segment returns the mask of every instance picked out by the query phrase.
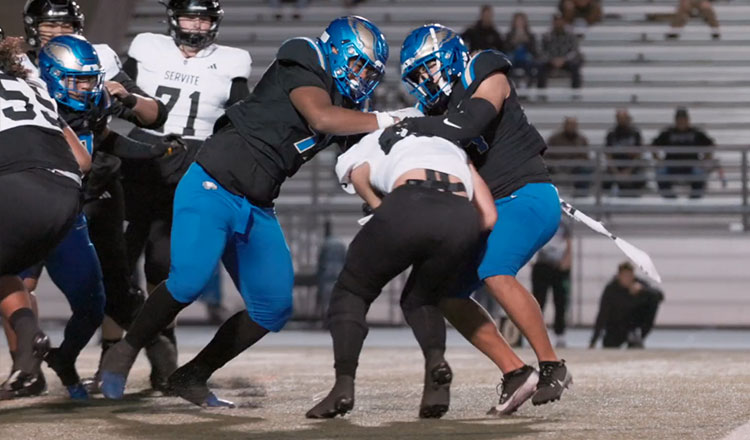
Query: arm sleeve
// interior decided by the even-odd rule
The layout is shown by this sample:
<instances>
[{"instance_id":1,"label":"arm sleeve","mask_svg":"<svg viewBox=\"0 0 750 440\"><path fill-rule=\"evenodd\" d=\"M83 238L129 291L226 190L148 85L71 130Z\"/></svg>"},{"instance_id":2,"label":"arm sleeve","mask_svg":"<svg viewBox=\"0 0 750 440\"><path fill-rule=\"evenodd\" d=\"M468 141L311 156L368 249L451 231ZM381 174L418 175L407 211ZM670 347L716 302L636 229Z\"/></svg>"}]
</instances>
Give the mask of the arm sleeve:
<instances>
[{"instance_id":1,"label":"arm sleeve","mask_svg":"<svg viewBox=\"0 0 750 440\"><path fill-rule=\"evenodd\" d=\"M242 77L238 77L233 79L231 85L229 98L225 105L227 108L236 103L237 102L241 101L250 95L249 87L247 78Z\"/></svg>"},{"instance_id":2,"label":"arm sleeve","mask_svg":"<svg viewBox=\"0 0 750 440\"><path fill-rule=\"evenodd\" d=\"M487 126L498 114L494 106L487 100L480 98L471 98L462 111L440 116L432 116L417 118L408 118L392 127L396 132L401 126L411 132L422 135L430 135L444 138L457 143L463 144L479 137Z\"/></svg>"},{"instance_id":3,"label":"arm sleeve","mask_svg":"<svg viewBox=\"0 0 750 440\"><path fill-rule=\"evenodd\" d=\"M138 71L138 61L131 57L124 62L122 71L124 71L133 81L137 81Z\"/></svg>"},{"instance_id":4,"label":"arm sleeve","mask_svg":"<svg viewBox=\"0 0 750 440\"><path fill-rule=\"evenodd\" d=\"M98 147L103 151L125 159L149 159L158 157L164 154L166 148L161 147L160 144L153 145L137 141L114 132L111 132L105 139L101 141Z\"/></svg>"}]
</instances>

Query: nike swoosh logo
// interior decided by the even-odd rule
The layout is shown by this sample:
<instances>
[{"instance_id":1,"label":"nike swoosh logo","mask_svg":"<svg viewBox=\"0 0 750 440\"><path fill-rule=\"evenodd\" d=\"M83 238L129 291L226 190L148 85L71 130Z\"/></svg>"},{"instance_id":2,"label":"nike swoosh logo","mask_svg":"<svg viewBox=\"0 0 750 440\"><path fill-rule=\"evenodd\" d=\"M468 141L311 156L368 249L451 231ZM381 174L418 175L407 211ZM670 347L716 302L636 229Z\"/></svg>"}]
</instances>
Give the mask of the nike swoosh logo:
<instances>
[{"instance_id":1,"label":"nike swoosh logo","mask_svg":"<svg viewBox=\"0 0 750 440\"><path fill-rule=\"evenodd\" d=\"M450 122L447 118L443 120L443 123L448 126L453 127L457 129L462 129L462 127L451 122Z\"/></svg>"}]
</instances>

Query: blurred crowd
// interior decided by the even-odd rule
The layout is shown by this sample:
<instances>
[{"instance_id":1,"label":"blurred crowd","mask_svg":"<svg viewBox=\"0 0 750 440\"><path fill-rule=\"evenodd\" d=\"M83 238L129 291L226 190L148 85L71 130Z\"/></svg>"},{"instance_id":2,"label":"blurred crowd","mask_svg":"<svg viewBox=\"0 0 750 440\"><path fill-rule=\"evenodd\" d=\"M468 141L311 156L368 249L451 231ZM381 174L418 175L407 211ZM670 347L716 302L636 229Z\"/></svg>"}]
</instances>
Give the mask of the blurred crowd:
<instances>
[{"instance_id":1,"label":"blurred crowd","mask_svg":"<svg viewBox=\"0 0 750 440\"><path fill-rule=\"evenodd\" d=\"M571 190L574 197L584 197L590 195L594 181L593 175L599 165L602 176L599 180L602 188L610 194L625 197L639 197L644 193L652 170L658 192L665 198L677 198L675 187L683 185L688 187L688 198L700 198L705 194L707 181L711 172L716 171L725 186L726 182L723 170L713 155L715 142L702 130L692 125L687 108L678 107L674 115L674 124L664 128L649 144L654 147L665 147L656 151L643 149L644 143L641 132L634 123L628 110L624 108L615 111L615 125L609 130L603 140L604 147L603 162L597 160L589 149L589 139L580 131L576 117L565 117L561 128L547 139L548 149L545 156L556 184L564 191Z\"/></svg>"}]
</instances>

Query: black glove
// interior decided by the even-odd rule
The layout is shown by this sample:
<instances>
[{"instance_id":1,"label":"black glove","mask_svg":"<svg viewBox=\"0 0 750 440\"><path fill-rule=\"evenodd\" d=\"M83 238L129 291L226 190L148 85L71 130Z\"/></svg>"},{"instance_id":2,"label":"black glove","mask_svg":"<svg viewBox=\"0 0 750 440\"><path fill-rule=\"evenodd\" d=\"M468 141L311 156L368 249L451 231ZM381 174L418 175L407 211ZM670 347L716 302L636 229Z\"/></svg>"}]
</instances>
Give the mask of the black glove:
<instances>
[{"instance_id":1,"label":"black glove","mask_svg":"<svg viewBox=\"0 0 750 440\"><path fill-rule=\"evenodd\" d=\"M160 142L154 145L153 149L154 157L169 156L173 154L178 154L187 151L188 146L187 145L180 135L174 134L169 134L161 138Z\"/></svg>"},{"instance_id":2,"label":"black glove","mask_svg":"<svg viewBox=\"0 0 750 440\"><path fill-rule=\"evenodd\" d=\"M407 118L385 129L379 138L379 143L384 153L389 154L394 144L410 135L415 134L411 120L414 118Z\"/></svg>"},{"instance_id":3,"label":"black glove","mask_svg":"<svg viewBox=\"0 0 750 440\"><path fill-rule=\"evenodd\" d=\"M179 135L174 134L170 134L163 137L161 143L167 145L167 152L156 160L163 181L168 184L177 184L195 157L198 149L190 149L188 145Z\"/></svg>"}]
</instances>

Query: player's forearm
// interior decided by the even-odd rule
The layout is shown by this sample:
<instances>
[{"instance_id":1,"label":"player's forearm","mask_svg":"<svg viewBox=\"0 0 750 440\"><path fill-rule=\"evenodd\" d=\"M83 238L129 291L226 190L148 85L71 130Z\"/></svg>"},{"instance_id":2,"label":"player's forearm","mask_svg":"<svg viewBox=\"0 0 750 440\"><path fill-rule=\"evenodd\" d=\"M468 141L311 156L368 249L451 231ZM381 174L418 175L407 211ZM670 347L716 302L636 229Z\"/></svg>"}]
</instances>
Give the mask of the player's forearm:
<instances>
[{"instance_id":1,"label":"player's forearm","mask_svg":"<svg viewBox=\"0 0 750 440\"><path fill-rule=\"evenodd\" d=\"M353 170L350 175L350 179L354 188L356 193L373 209L377 208L381 203L381 199L373 188L370 182L370 169L369 164L363 164Z\"/></svg>"},{"instance_id":2,"label":"player's forearm","mask_svg":"<svg viewBox=\"0 0 750 440\"><path fill-rule=\"evenodd\" d=\"M436 116L417 118L407 118L399 125L404 125L408 131L419 134L436 136L456 142L463 143L473 140L480 136L487 126L497 115L495 107L488 101L482 98L472 98L461 112L443 116Z\"/></svg>"},{"instance_id":3,"label":"player's forearm","mask_svg":"<svg viewBox=\"0 0 750 440\"><path fill-rule=\"evenodd\" d=\"M379 129L378 120L377 116L373 113L367 113L355 110L347 109L331 105L330 107L324 110L312 121L308 121L314 130L318 132L340 136L346 136L364 133L368 133Z\"/></svg>"},{"instance_id":4,"label":"player's forearm","mask_svg":"<svg viewBox=\"0 0 750 440\"><path fill-rule=\"evenodd\" d=\"M139 123L145 126L151 126L155 124L160 120L161 114L158 102L154 99L150 98L146 98L138 95L132 95L136 97L136 104L132 109ZM163 125L163 123L159 125Z\"/></svg>"}]
</instances>

